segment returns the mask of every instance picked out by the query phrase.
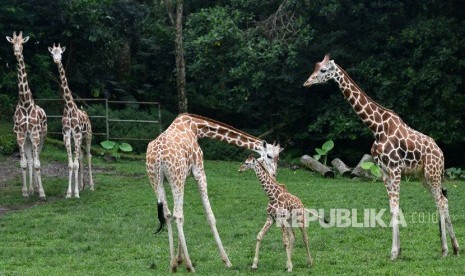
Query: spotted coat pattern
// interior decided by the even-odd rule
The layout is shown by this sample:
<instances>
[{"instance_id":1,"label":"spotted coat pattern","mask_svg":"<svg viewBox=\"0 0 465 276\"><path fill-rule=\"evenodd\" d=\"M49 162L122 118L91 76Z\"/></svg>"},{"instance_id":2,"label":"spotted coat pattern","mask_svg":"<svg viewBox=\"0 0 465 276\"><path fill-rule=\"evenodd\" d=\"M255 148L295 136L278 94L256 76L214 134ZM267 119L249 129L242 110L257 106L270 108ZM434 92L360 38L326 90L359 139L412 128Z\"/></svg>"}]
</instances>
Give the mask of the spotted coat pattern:
<instances>
[{"instance_id":1,"label":"spotted coat pattern","mask_svg":"<svg viewBox=\"0 0 465 276\"><path fill-rule=\"evenodd\" d=\"M91 157L91 153L92 129L89 117L85 111L79 109L74 100L68 84L64 68L62 62L62 54L67 47L56 46L54 43L53 47L47 48L51 54L54 61L57 65L60 76L61 84L60 88L65 102L62 120L62 130L64 143L67 151L69 173L68 190L67 188L66 198L71 198L74 193L75 198L79 198L79 190L84 189L83 172L84 170L82 158L83 158L82 147L85 146L86 154L88 159L89 173L89 182L90 190L94 191L94 186L92 174ZM72 148L72 142L74 142L74 152L75 156L73 161ZM74 176L74 186L73 183L73 174Z\"/></svg>"},{"instance_id":2,"label":"spotted coat pattern","mask_svg":"<svg viewBox=\"0 0 465 276\"><path fill-rule=\"evenodd\" d=\"M401 253L398 222L399 218L399 202L401 174L415 173L424 179L424 185L431 193L440 214L440 229L442 249L442 255L446 256L448 252L446 236L446 226L449 233L455 254L458 254L459 246L452 225L448 209L448 200L443 192L442 185L444 170L444 158L441 150L432 138L409 127L395 112L384 107L374 101L367 95L360 88L349 76L344 70L326 55L323 60L315 65L314 71L303 85L309 87L314 84L323 83L332 79L337 83L344 96L362 121L373 133L375 140L371 149L371 154L382 170L384 183L388 193L392 217L393 233L393 244L391 252L391 259L395 259Z\"/></svg>"},{"instance_id":3,"label":"spotted coat pattern","mask_svg":"<svg viewBox=\"0 0 465 276\"><path fill-rule=\"evenodd\" d=\"M287 255L287 262L286 267L288 271L292 271L293 267L291 259L292 251L295 239L293 226L297 226L300 228L306 249L308 265L312 265L312 259L310 254L308 238L306 231L306 220L305 213L307 210L299 198L289 193L285 186L279 183L273 178L269 174L265 167L251 155L240 167L238 171L242 172L250 169L254 171L261 184L261 185L269 199L267 210L267 219L263 227L257 236L257 240L255 256L252 265L252 269L257 269L259 253L262 239L274 222L278 222L281 226L283 242Z\"/></svg>"},{"instance_id":4,"label":"spotted coat pattern","mask_svg":"<svg viewBox=\"0 0 465 276\"><path fill-rule=\"evenodd\" d=\"M167 129L148 145L146 156L146 164L148 176L159 203L162 207L168 231L171 259L171 270L176 272L177 264L185 260L188 271L194 271L187 249L183 228L183 204L184 184L187 177L192 173L197 183L209 224L220 252L220 257L229 268L231 265L216 228L216 221L212 211L207 192L207 184L203 162L203 153L198 143L199 138L209 138L221 141L258 152L272 175L276 175L276 167L281 149L279 145L271 145L259 139L225 124L207 118L192 114L183 113L176 118ZM178 255L175 257L171 223L171 213L168 207L163 182L164 178L168 179L173 195L174 206L172 216L176 223L178 232Z\"/></svg>"},{"instance_id":5,"label":"spotted coat pattern","mask_svg":"<svg viewBox=\"0 0 465 276\"><path fill-rule=\"evenodd\" d=\"M42 185L41 174L41 165L39 157L47 132L47 119L45 111L35 103L28 83L25 63L23 53L23 44L27 42L29 37L23 37L22 32L17 35L15 31L12 37L7 36L6 39L13 45L14 55L16 56L18 64L18 88L19 92L18 103L14 115L14 131L16 135L20 154L20 164L22 171L23 179L22 194L25 198L33 194L35 189L38 193L40 198L44 200L46 196ZM27 186L27 175L29 172L29 189Z\"/></svg>"}]
</instances>

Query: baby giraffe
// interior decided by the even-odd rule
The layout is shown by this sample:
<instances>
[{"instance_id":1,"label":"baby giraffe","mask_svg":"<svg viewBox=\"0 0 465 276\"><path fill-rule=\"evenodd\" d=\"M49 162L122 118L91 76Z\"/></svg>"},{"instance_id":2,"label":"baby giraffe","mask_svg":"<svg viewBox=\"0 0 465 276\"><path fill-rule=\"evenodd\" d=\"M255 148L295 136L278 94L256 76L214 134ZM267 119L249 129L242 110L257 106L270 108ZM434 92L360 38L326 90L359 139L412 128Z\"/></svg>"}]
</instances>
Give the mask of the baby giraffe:
<instances>
[{"instance_id":1,"label":"baby giraffe","mask_svg":"<svg viewBox=\"0 0 465 276\"><path fill-rule=\"evenodd\" d=\"M285 186L276 182L268 173L264 166L251 155L244 162L239 169L239 173L250 169L254 170L265 192L270 200L267 209L267 219L265 224L259 233L257 237L256 251L252 266L252 269L257 269L259 251L262 239L273 223L276 222L281 226L282 236L287 255L287 271L291 272L293 267L291 259L292 250L295 239L294 232L292 226L298 226L302 233L303 239L306 249L307 261L310 266L312 265L312 260L309 249L308 238L305 227L307 223L305 213L306 212L318 217L321 221L325 220L314 212L305 208L300 199L288 192Z\"/></svg>"}]
</instances>

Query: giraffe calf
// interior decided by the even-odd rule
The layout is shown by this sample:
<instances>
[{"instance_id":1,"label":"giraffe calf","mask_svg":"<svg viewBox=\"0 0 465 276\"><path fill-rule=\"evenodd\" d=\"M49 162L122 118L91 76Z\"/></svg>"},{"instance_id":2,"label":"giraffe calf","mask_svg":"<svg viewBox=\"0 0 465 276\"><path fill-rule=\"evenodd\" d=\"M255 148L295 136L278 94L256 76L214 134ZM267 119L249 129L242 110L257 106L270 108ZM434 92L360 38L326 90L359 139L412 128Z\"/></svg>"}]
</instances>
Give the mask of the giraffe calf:
<instances>
[{"instance_id":1,"label":"giraffe calf","mask_svg":"<svg viewBox=\"0 0 465 276\"><path fill-rule=\"evenodd\" d=\"M304 243L306 248L307 260L309 266L313 265L309 249L308 238L305 227L306 223L305 211L313 215L318 216L313 212L305 208L303 204L299 198L289 193L284 185L278 183L271 177L262 164L251 155L244 162L239 169L239 172L250 170L254 170L265 192L270 200L267 209L267 219L263 227L257 237L255 256L252 265L252 269L257 269L259 251L262 239L274 222L277 222L281 227L283 242L287 255L287 260L286 269L290 272L293 267L291 259L292 251L295 239L293 228L293 222L299 227L302 233ZM324 218L317 217L321 220Z\"/></svg>"}]
</instances>

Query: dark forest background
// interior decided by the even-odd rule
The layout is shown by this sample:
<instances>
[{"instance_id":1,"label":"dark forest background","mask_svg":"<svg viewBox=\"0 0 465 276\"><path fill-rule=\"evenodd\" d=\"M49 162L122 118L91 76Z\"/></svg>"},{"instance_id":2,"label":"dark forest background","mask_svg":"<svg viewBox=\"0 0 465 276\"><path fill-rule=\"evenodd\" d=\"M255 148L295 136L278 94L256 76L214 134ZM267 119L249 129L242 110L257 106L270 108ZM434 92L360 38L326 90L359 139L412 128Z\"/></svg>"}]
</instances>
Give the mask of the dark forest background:
<instances>
[{"instance_id":1,"label":"dark forest background","mask_svg":"<svg viewBox=\"0 0 465 276\"><path fill-rule=\"evenodd\" d=\"M315 62L320 62L326 53L330 53L335 62L345 69L367 94L385 107L395 110L410 126L434 138L446 153L446 166L465 166L465 21L465 2L448 0L397 1L383 0L342 1L332 0L297 0L263 1L259 0L203 1L191 0L182 4L182 52L184 56L186 77L185 86L188 111L224 122L270 141L276 140L286 147L283 160L292 161L304 154L311 154L328 139L335 140L335 148L330 155L341 158L350 165L355 165L364 153L368 153L374 138L345 100L335 84L322 85L304 89L302 85L312 71ZM179 106L175 38L176 29L171 18L181 1L75 0L33 0L23 1L3 0L0 4L0 32L4 37L20 31L31 39L23 46L30 86L35 98L60 98L57 69L47 49L55 42L67 47L63 60L71 90L78 97L161 102L164 128L179 113ZM0 120L11 121L17 98L17 79L16 62L11 45L3 38L0 42ZM207 158L229 159L246 158L238 150L219 143L204 142ZM122 112L128 117L141 117L146 110L128 107L136 110Z\"/></svg>"}]
</instances>

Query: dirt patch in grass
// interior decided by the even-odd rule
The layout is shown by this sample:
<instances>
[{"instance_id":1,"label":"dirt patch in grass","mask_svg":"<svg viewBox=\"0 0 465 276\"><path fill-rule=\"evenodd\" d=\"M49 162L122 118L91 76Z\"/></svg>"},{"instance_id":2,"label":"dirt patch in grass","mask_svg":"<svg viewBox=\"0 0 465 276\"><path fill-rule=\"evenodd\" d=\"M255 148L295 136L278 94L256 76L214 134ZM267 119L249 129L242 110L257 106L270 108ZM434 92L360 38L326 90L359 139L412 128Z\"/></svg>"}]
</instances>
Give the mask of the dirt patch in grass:
<instances>
[{"instance_id":1,"label":"dirt patch in grass","mask_svg":"<svg viewBox=\"0 0 465 276\"><path fill-rule=\"evenodd\" d=\"M7 156L4 160L0 161L0 190L5 189L8 182L13 179L17 179L21 182L22 174L19 164L20 158L18 154L15 155ZM66 162L50 161L42 163L41 173L42 177L51 177L68 178L68 166ZM56 201L59 198L53 198L47 197L47 201L33 201L25 200L22 204L11 206L4 206L0 205L0 216L3 216L6 212L15 211L26 209L34 206L46 204ZM97 167L93 166L92 169L93 173L103 172L107 170L107 169ZM84 182L88 183L87 165L85 162ZM21 193L20 189L18 192Z\"/></svg>"}]
</instances>

